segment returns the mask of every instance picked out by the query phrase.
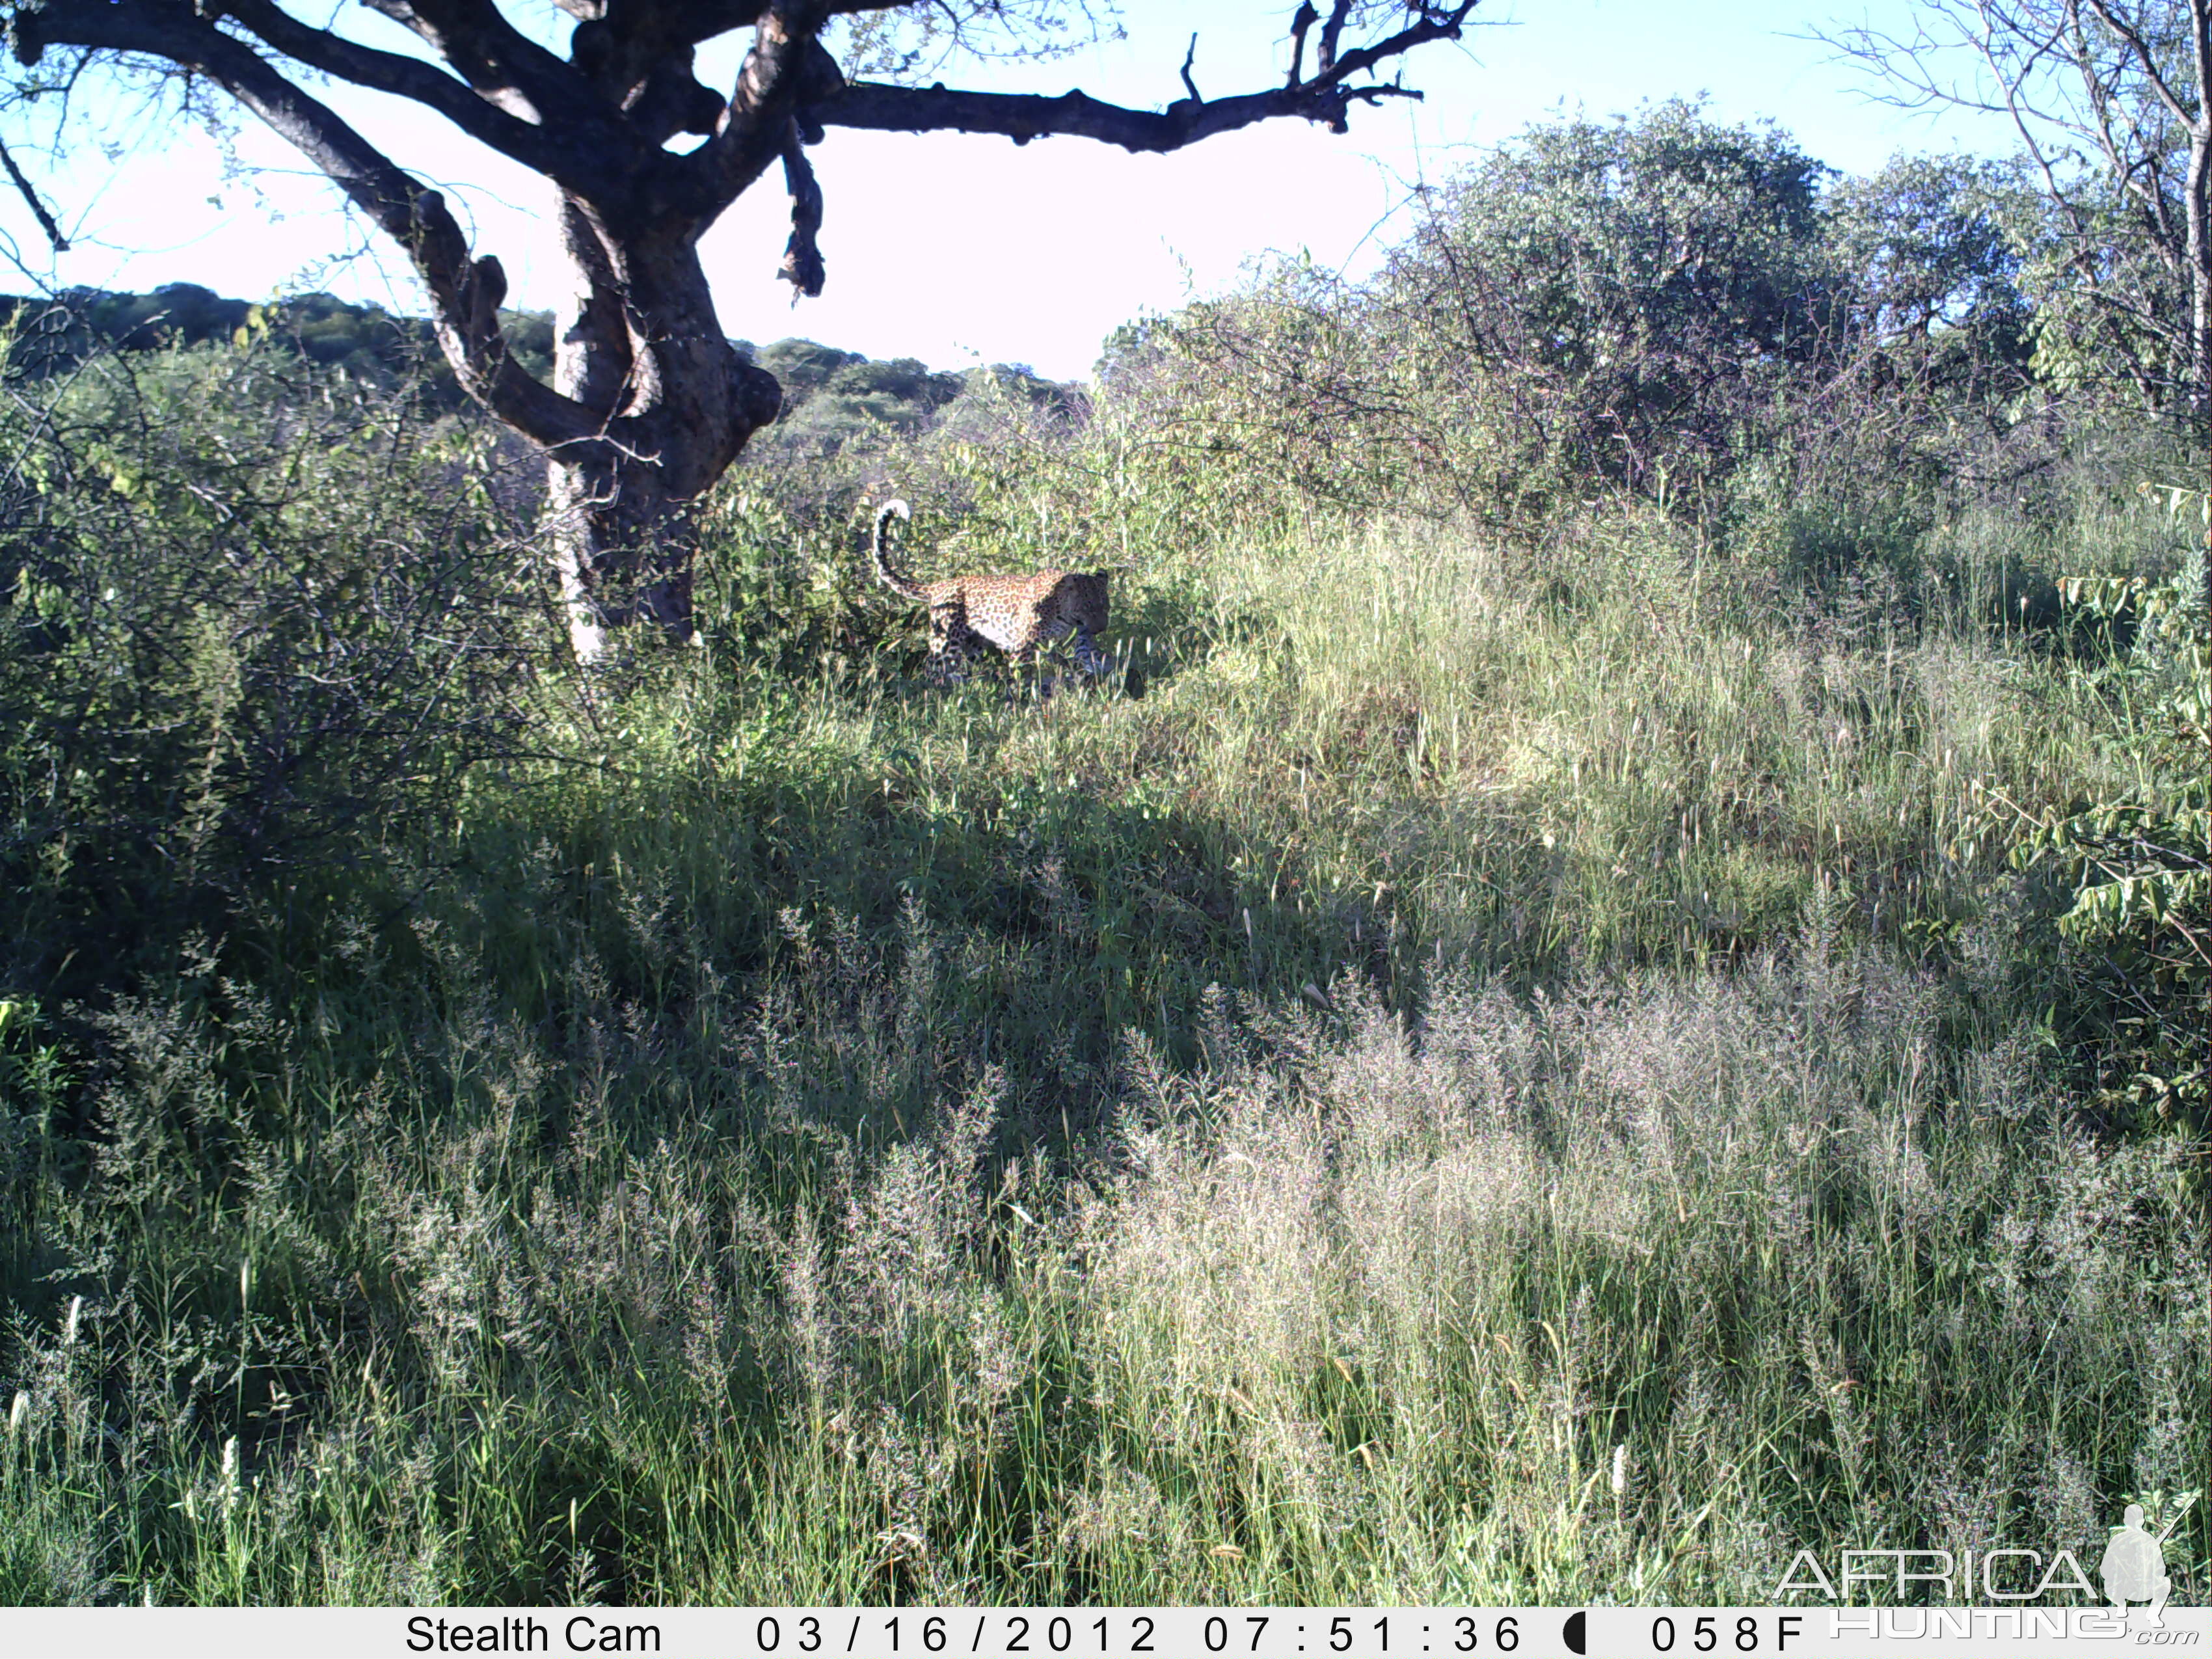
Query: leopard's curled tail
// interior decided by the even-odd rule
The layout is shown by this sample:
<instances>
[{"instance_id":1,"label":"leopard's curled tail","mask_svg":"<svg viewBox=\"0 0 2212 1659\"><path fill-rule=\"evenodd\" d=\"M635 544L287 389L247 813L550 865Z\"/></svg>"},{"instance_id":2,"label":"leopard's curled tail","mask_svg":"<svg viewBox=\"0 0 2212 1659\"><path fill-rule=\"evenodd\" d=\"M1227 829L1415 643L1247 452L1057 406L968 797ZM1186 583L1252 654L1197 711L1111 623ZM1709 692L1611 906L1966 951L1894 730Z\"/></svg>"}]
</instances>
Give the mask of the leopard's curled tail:
<instances>
[{"instance_id":1,"label":"leopard's curled tail","mask_svg":"<svg viewBox=\"0 0 2212 1659\"><path fill-rule=\"evenodd\" d=\"M902 575L892 568L886 555L885 532L890 521L895 517L902 520L911 520L908 505L902 499L893 499L884 503L876 514L872 541L872 553L875 572L879 580L895 592L914 603L927 605L927 597L921 588L909 578Z\"/></svg>"}]
</instances>

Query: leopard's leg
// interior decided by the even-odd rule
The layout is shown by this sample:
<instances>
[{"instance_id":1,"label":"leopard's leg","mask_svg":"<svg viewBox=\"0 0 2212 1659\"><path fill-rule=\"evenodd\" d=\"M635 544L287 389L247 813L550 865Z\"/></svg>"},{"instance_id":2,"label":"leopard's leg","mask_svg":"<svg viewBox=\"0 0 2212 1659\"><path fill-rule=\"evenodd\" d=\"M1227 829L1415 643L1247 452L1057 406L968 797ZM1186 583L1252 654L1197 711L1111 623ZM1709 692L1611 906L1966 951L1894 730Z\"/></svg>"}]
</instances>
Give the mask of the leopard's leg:
<instances>
[{"instance_id":1,"label":"leopard's leg","mask_svg":"<svg viewBox=\"0 0 2212 1659\"><path fill-rule=\"evenodd\" d=\"M1075 625L1064 617L1054 617L1047 620L1040 621L1032 637L1030 649L1057 664L1061 642L1076 631ZM1045 683L1048 690L1058 684L1059 677L1056 673L1048 673Z\"/></svg>"},{"instance_id":2,"label":"leopard's leg","mask_svg":"<svg viewBox=\"0 0 2212 1659\"><path fill-rule=\"evenodd\" d=\"M1042 700L1050 695L1051 672L1038 652L1036 638L1033 635L1004 653L1012 673L1014 697Z\"/></svg>"},{"instance_id":3,"label":"leopard's leg","mask_svg":"<svg viewBox=\"0 0 2212 1659\"><path fill-rule=\"evenodd\" d=\"M930 619L931 630L929 677L940 686L965 680L970 635L963 609L954 605L932 610Z\"/></svg>"},{"instance_id":4,"label":"leopard's leg","mask_svg":"<svg viewBox=\"0 0 2212 1659\"><path fill-rule=\"evenodd\" d=\"M1033 623L1025 635L1006 651L1007 660L1027 686L1027 695L1040 702L1048 699L1054 689L1054 677L1050 670L1048 647L1054 635L1051 623Z\"/></svg>"},{"instance_id":5,"label":"leopard's leg","mask_svg":"<svg viewBox=\"0 0 2212 1659\"><path fill-rule=\"evenodd\" d=\"M1073 653L1078 665L1084 673L1094 678L1110 673L1115 666L1113 659L1103 650L1088 628L1077 623L1073 625L1074 638Z\"/></svg>"}]
</instances>

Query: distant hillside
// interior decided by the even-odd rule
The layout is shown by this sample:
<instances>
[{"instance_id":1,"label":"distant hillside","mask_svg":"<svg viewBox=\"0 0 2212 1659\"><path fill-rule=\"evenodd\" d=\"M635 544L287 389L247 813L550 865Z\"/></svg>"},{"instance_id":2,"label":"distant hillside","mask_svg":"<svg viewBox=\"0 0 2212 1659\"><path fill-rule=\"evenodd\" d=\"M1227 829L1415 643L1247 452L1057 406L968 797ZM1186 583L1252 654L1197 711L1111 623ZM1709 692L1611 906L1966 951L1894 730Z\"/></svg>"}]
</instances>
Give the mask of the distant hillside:
<instances>
[{"instance_id":1,"label":"distant hillside","mask_svg":"<svg viewBox=\"0 0 2212 1659\"><path fill-rule=\"evenodd\" d=\"M754 439L754 450L775 452L796 460L817 461L872 452L896 438L916 436L936 428L961 399L990 390L1009 392L1032 406L1078 413L1088 407L1084 387L1043 380L1025 366L997 364L957 372L933 371L917 359L873 360L803 339L788 338L758 349L742 341L734 343L779 378L786 399L780 420Z\"/></svg>"},{"instance_id":2,"label":"distant hillside","mask_svg":"<svg viewBox=\"0 0 2212 1659\"><path fill-rule=\"evenodd\" d=\"M45 375L74 368L100 344L126 351L245 342L257 335L375 383L420 380L437 404L458 410L466 403L427 322L319 293L259 304L223 297L198 284L178 282L144 295L76 288L51 299L0 295L0 326L16 330L9 360L18 369ZM785 389L785 407L772 439L778 447L818 455L925 429L982 373L1037 402L1079 400L1079 389L1040 379L1023 366L994 365L986 371L936 372L915 358L877 361L803 339L789 338L760 348L743 340L732 343L776 375ZM554 322L550 312L508 311L502 313L513 355L530 373L550 379Z\"/></svg>"},{"instance_id":3,"label":"distant hillside","mask_svg":"<svg viewBox=\"0 0 2212 1659\"><path fill-rule=\"evenodd\" d=\"M464 398L427 322L318 293L261 304L223 297L198 284L179 282L145 294L70 289L52 298L0 296L0 324L16 330L9 361L35 375L72 368L99 344L130 352L206 344L242 343L257 334L294 349L310 360L380 383L420 379L437 402L458 408ZM504 313L514 356L534 374L549 374L551 367L552 327L550 313Z\"/></svg>"}]
</instances>

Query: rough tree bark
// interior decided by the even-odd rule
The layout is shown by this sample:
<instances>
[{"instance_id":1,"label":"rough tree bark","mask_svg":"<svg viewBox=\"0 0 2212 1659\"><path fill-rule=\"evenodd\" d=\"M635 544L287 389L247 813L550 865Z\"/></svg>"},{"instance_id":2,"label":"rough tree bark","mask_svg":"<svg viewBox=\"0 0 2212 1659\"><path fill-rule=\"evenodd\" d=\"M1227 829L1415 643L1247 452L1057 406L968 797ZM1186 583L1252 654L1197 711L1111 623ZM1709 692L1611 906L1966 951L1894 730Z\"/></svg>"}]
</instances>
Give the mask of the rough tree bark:
<instances>
[{"instance_id":1,"label":"rough tree bark","mask_svg":"<svg viewBox=\"0 0 2212 1659\"><path fill-rule=\"evenodd\" d=\"M805 150L831 126L1002 134L1018 143L1059 133L1158 152L1275 117L1305 118L1342 132L1353 104L1419 94L1369 78L1382 65L1428 42L1456 38L1477 0L1402 0L1378 39L1340 51L1353 0L1333 0L1327 17L1303 0L1290 21L1291 69L1279 86L1212 100L1192 94L1156 112L1121 108L1074 91L1052 98L845 80L819 39L837 16L932 4L940 18L1004 21L1000 0L556 0L575 21L565 56L519 29L494 0L361 0L412 38L407 51L387 50L298 17L274 0L0 0L20 63L64 53L58 85L101 59L152 64L227 94L295 145L408 254L426 290L441 345L468 393L543 449L549 470L547 538L561 580L576 655L588 665L605 657L611 629L643 620L689 637L695 506L781 404L775 380L737 355L722 332L696 249L701 236L729 204L776 166L793 209L781 275L805 295L820 292L822 195ZM557 313L554 384L542 384L515 362L501 327L506 279L496 258L474 257L453 213L301 84L301 70L410 100L549 180L572 279ZM754 35L734 87L726 94L695 77L696 48L739 27ZM1306 39L1316 21L1323 29L1309 72Z\"/></svg>"},{"instance_id":2,"label":"rough tree bark","mask_svg":"<svg viewBox=\"0 0 2212 1659\"><path fill-rule=\"evenodd\" d=\"M596 663L605 653L607 628L649 620L684 640L691 635L691 562L696 539L691 508L736 459L752 432L775 418L781 396L775 378L738 356L722 334L693 240L683 237L615 240L574 197L562 198L558 226L574 279L556 314L555 391L581 407L603 412L597 429L548 447L546 534L569 614L572 643L580 661Z\"/></svg>"}]
</instances>

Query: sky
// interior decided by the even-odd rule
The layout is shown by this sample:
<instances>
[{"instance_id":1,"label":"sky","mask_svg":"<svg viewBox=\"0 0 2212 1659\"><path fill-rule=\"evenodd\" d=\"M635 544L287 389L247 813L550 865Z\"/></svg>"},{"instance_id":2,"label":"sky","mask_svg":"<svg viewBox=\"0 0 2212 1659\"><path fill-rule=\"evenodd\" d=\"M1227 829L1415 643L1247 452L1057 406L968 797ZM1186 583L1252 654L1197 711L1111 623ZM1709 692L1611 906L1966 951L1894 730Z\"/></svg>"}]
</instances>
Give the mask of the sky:
<instances>
[{"instance_id":1,"label":"sky","mask_svg":"<svg viewBox=\"0 0 2212 1659\"><path fill-rule=\"evenodd\" d=\"M794 334L876 357L918 356L939 369L1010 361L1065 380L1086 376L1105 337L1121 323L1231 286L1255 257L1297 251L1357 276L1405 228L1409 191L1448 179L1486 148L1561 112L1604 117L1670 96L1705 97L1717 120L1774 119L1813 155L1846 172L1871 170L1899 149L2005 150L2008 131L1958 115L1937 123L1869 100L1865 81L1808 33L1841 22L1898 21L1910 0L1805 4L1794 0L1484 0L1463 42L1428 46L1405 59L1406 82L1427 95L1356 110L1342 137L1302 121L1273 121L1165 156L1136 155L1083 140L831 132L811 155L824 195L825 294L798 303L775 275L788 228L787 201L773 171L708 233L702 249L726 332L762 343ZM58 168L18 150L73 240L70 253L53 256L14 192L0 190L0 251L18 266L0 285L145 289L187 280L250 301L318 289L412 313L423 307L404 264L337 206L336 191L248 115L224 146L182 122L110 129L121 159L81 147ZM1221 0L1127 0L1124 39L1046 64L963 66L947 82L997 90L1057 92L1073 86L1115 101L1155 108L1182 94L1176 71L1195 29L1194 79L1207 97L1279 83L1288 6ZM514 305L550 308L561 281L540 181L407 105L338 88L325 94L393 158L449 193L484 252L501 256ZM701 62L709 84L729 84L741 40Z\"/></svg>"}]
</instances>

